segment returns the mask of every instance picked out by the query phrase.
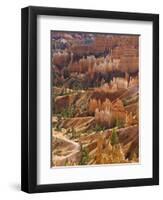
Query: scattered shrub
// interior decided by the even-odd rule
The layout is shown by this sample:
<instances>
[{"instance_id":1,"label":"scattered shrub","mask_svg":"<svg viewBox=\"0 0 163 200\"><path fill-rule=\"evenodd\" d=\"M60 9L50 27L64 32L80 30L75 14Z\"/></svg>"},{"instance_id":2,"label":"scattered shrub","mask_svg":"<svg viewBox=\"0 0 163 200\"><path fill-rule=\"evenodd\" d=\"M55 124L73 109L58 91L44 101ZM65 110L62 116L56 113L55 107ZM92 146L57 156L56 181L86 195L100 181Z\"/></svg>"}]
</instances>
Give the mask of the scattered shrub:
<instances>
[{"instance_id":1,"label":"scattered shrub","mask_svg":"<svg viewBox=\"0 0 163 200\"><path fill-rule=\"evenodd\" d=\"M118 128L120 128L124 127L124 121L118 118L116 120L116 124L114 125Z\"/></svg>"},{"instance_id":2,"label":"scattered shrub","mask_svg":"<svg viewBox=\"0 0 163 200\"><path fill-rule=\"evenodd\" d=\"M82 154L81 160L79 164L81 165L85 165L88 164L89 160L89 153L87 148L85 147L84 149L83 147L81 148Z\"/></svg>"},{"instance_id":3,"label":"scattered shrub","mask_svg":"<svg viewBox=\"0 0 163 200\"><path fill-rule=\"evenodd\" d=\"M119 140L116 129L114 127L112 130L111 141L111 145L114 145L119 143Z\"/></svg>"},{"instance_id":4,"label":"scattered shrub","mask_svg":"<svg viewBox=\"0 0 163 200\"><path fill-rule=\"evenodd\" d=\"M69 118L74 117L75 114L75 110L74 106L70 106L70 107L64 109L60 112L57 114L57 116L65 118Z\"/></svg>"}]
</instances>

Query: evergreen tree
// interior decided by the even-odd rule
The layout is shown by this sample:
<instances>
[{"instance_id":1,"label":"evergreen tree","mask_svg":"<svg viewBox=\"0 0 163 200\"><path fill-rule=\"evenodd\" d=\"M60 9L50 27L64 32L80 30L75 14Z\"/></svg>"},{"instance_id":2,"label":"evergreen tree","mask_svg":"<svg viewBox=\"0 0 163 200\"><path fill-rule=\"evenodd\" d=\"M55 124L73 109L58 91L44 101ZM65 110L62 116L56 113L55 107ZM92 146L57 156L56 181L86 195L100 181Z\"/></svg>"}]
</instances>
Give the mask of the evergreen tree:
<instances>
[{"instance_id":1,"label":"evergreen tree","mask_svg":"<svg viewBox=\"0 0 163 200\"><path fill-rule=\"evenodd\" d=\"M119 140L116 129L114 127L112 130L111 141L111 145L114 145L119 143Z\"/></svg>"}]
</instances>

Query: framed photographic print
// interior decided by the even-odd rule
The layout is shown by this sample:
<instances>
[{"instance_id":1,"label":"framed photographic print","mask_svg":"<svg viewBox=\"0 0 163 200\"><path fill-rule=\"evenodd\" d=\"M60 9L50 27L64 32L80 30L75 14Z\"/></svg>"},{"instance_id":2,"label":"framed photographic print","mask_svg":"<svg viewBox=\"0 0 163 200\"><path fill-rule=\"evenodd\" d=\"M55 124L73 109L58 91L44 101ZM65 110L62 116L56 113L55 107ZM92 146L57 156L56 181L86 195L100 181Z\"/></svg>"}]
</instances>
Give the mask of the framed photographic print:
<instances>
[{"instance_id":1,"label":"framed photographic print","mask_svg":"<svg viewBox=\"0 0 163 200\"><path fill-rule=\"evenodd\" d=\"M29 193L74 190L153 185L159 185L159 18L158 14L131 13L107 11L72 9L29 6L22 9L22 64L22 109L22 131L22 147L21 166L22 190Z\"/></svg>"}]
</instances>

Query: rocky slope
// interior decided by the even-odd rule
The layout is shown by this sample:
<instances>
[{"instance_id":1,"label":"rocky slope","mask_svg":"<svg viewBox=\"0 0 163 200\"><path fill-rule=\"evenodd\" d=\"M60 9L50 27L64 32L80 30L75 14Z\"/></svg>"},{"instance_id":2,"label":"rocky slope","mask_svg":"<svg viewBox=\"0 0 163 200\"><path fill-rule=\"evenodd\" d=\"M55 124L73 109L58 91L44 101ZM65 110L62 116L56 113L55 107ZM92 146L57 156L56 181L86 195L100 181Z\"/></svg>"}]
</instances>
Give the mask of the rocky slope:
<instances>
[{"instance_id":1,"label":"rocky slope","mask_svg":"<svg viewBox=\"0 0 163 200\"><path fill-rule=\"evenodd\" d=\"M69 33L58 32L52 32L52 166L90 165L103 164L139 162L139 67L138 36L134 36L95 34Z\"/></svg>"}]
</instances>

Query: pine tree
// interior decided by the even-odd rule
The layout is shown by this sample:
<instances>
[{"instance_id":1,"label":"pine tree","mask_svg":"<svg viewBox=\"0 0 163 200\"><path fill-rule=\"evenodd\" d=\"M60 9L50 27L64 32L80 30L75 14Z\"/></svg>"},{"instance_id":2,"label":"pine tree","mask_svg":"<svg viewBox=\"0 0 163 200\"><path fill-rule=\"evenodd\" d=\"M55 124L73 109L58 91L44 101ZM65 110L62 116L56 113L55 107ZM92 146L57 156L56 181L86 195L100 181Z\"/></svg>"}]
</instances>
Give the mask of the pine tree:
<instances>
[{"instance_id":1,"label":"pine tree","mask_svg":"<svg viewBox=\"0 0 163 200\"><path fill-rule=\"evenodd\" d=\"M116 129L114 127L112 130L111 141L111 145L114 145L119 143L119 140Z\"/></svg>"}]
</instances>

